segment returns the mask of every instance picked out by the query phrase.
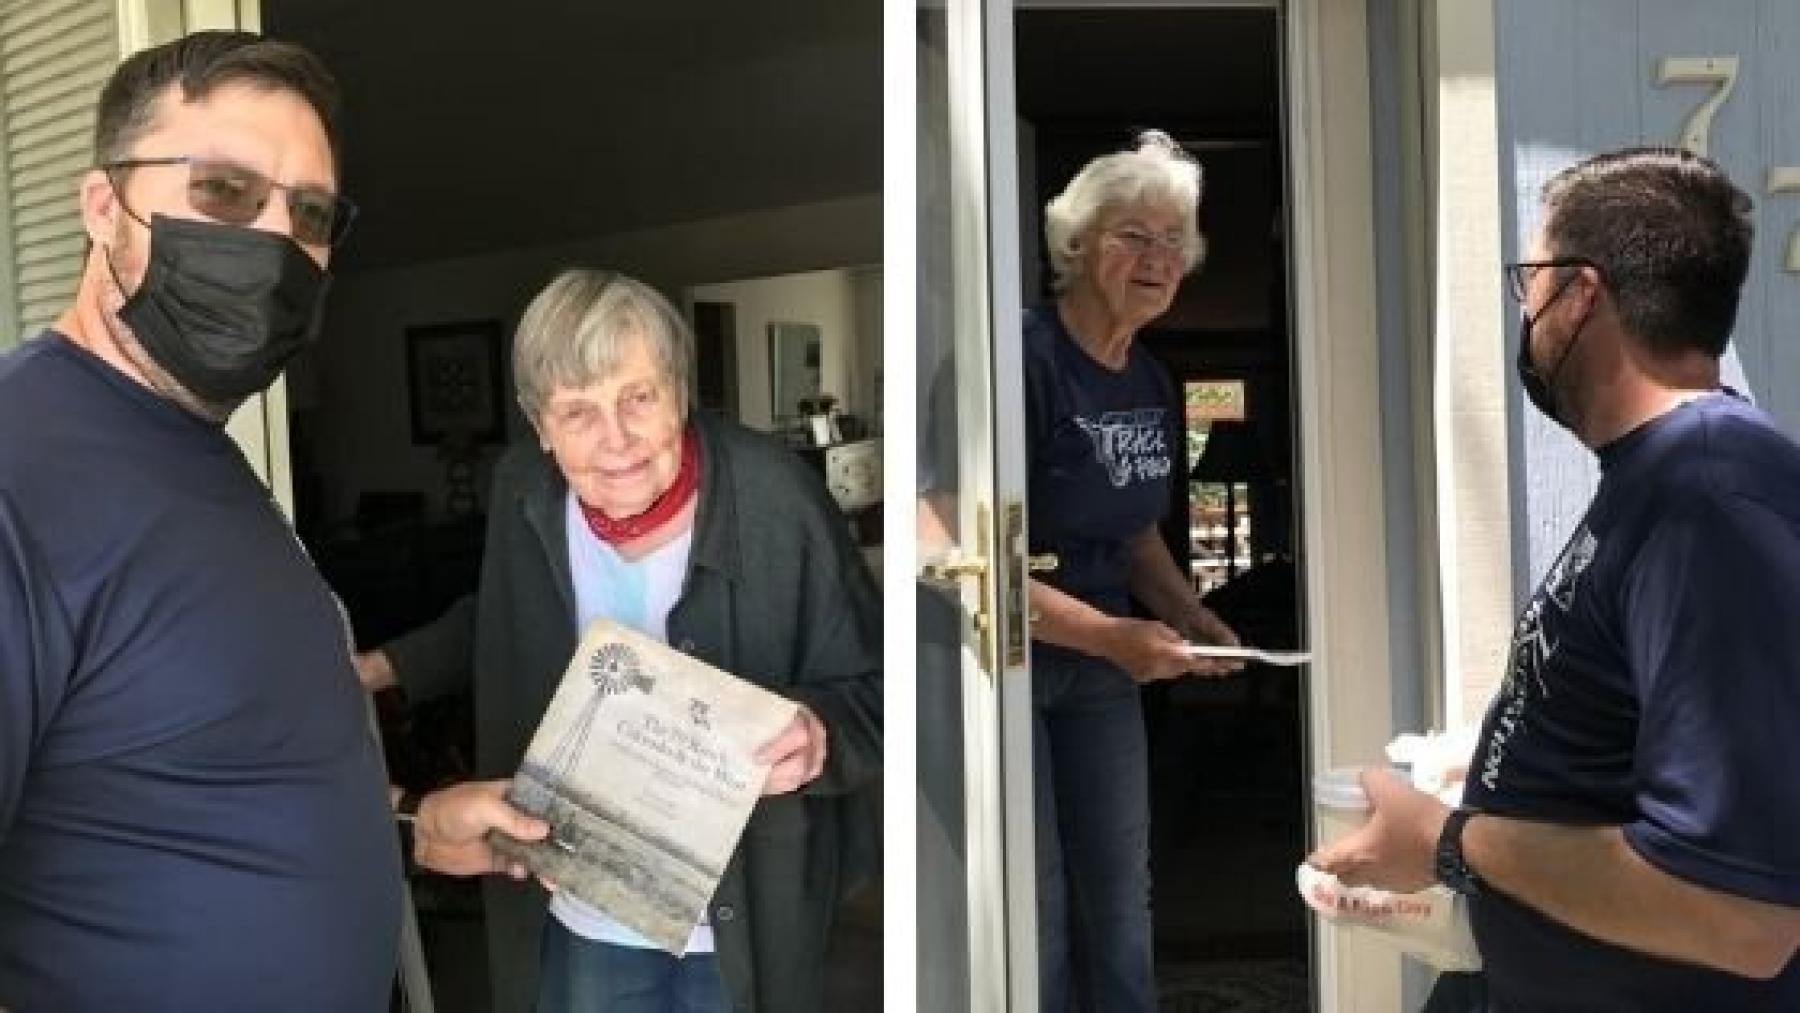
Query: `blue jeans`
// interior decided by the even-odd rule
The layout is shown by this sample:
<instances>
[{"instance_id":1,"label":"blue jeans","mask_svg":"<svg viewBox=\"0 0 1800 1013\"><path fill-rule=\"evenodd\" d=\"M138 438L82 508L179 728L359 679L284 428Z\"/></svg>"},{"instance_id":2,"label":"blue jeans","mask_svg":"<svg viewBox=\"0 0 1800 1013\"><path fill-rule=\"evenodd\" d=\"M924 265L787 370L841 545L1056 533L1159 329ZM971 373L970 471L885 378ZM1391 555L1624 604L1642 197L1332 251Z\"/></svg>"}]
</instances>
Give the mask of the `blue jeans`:
<instances>
[{"instance_id":1,"label":"blue jeans","mask_svg":"<svg viewBox=\"0 0 1800 1013\"><path fill-rule=\"evenodd\" d=\"M552 916L545 921L537 1013L724 1013L728 1009L715 955L702 952L679 958L659 950L621 946L576 936Z\"/></svg>"},{"instance_id":2,"label":"blue jeans","mask_svg":"<svg viewBox=\"0 0 1800 1013\"><path fill-rule=\"evenodd\" d=\"M1033 659L1035 798L1037 825L1040 1009L1046 1013L1121 1011L1147 1013L1156 1009L1150 912L1148 749L1138 688L1124 672L1104 661L1039 645Z\"/></svg>"}]
</instances>

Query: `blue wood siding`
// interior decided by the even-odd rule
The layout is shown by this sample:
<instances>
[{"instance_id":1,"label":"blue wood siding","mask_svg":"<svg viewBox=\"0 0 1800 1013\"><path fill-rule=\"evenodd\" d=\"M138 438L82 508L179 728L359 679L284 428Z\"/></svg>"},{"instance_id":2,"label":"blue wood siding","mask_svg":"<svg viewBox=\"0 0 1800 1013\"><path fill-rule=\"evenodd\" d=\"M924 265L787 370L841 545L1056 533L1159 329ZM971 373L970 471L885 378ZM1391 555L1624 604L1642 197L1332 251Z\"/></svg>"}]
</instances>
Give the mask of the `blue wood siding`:
<instances>
[{"instance_id":1,"label":"blue wood siding","mask_svg":"<svg viewBox=\"0 0 1800 1013\"><path fill-rule=\"evenodd\" d=\"M1497 14L1498 76L1506 260L1519 259L1538 223L1538 195L1543 182L1561 168L1593 153L1637 143L1675 143L1689 115L1712 91L1705 85L1656 86L1656 69L1662 57L1738 56L1740 64L1736 88L1712 120L1709 152L1756 201L1758 235L1726 375L1747 389L1793 433L1800 434L1800 278L1784 269L1789 238L1800 221L1800 195L1776 196L1765 193L1771 167L1800 164L1800 1L1775 0L1499 0ZM1528 595L1580 516L1597 478L1591 455L1525 405L1514 388L1511 428L1515 528L1514 539L1519 595ZM1516 330L1507 335L1509 355L1516 351Z\"/></svg>"}]
</instances>

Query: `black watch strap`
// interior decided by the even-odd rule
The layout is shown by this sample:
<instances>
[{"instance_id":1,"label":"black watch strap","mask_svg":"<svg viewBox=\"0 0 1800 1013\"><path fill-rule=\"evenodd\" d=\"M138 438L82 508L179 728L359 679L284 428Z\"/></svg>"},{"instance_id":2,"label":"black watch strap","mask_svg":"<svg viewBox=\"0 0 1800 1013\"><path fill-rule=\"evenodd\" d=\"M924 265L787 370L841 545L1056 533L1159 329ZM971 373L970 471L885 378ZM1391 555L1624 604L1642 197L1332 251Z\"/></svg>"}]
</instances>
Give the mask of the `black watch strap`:
<instances>
[{"instance_id":1,"label":"black watch strap","mask_svg":"<svg viewBox=\"0 0 1800 1013\"><path fill-rule=\"evenodd\" d=\"M1483 890L1483 883L1467 863L1464 856L1462 841L1464 828L1470 818L1477 814L1477 810L1457 807L1448 814L1437 841L1435 857L1435 871L1438 881L1455 892L1468 896L1480 894Z\"/></svg>"}]
</instances>

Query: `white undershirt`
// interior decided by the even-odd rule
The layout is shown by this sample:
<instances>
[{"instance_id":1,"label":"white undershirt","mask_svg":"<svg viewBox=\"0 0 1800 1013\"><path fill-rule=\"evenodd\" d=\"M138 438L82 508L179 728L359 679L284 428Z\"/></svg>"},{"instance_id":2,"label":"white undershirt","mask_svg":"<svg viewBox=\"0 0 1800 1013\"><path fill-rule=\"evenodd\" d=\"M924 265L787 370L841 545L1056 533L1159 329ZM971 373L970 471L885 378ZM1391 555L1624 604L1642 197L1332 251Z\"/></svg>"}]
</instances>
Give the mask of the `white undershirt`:
<instances>
[{"instance_id":1,"label":"white undershirt","mask_svg":"<svg viewBox=\"0 0 1800 1013\"><path fill-rule=\"evenodd\" d=\"M636 561L625 560L616 550L593 534L572 491L566 497L565 524L568 535L569 564L575 591L578 631L597 618L608 618L666 644L668 614L680 596L690 554L691 529ZM634 948L652 948L656 945L593 907L559 891L551 897L550 911L570 932L585 938ZM706 953L714 951L712 927L703 918L688 940L687 953Z\"/></svg>"}]
</instances>

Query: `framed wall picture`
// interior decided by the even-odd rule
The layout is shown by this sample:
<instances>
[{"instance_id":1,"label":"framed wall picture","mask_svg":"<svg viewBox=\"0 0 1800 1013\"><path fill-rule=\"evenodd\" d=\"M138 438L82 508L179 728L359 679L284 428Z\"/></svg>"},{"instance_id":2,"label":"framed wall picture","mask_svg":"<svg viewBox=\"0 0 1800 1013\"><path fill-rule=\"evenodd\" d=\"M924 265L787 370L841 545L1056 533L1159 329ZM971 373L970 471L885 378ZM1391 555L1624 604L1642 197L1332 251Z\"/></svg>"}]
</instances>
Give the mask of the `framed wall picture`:
<instances>
[{"instance_id":1,"label":"framed wall picture","mask_svg":"<svg viewBox=\"0 0 1800 1013\"><path fill-rule=\"evenodd\" d=\"M502 327L497 319L410 327L406 331L408 392L413 444L436 445L449 440L466 443L498 443L504 441L504 373L501 354Z\"/></svg>"}]
</instances>

